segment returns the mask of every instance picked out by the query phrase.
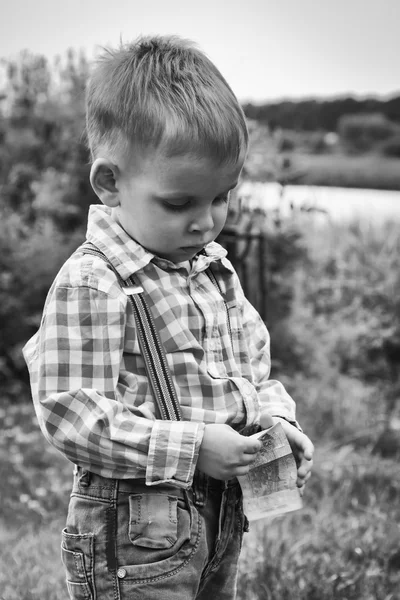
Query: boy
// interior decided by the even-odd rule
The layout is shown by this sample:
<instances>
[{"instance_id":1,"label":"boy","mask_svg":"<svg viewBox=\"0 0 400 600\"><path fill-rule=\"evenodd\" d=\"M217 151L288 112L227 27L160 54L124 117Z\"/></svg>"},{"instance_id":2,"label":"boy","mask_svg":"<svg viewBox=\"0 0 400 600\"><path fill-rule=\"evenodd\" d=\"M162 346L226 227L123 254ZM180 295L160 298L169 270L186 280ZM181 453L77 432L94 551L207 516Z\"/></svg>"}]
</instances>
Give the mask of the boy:
<instances>
[{"instance_id":1,"label":"boy","mask_svg":"<svg viewBox=\"0 0 400 600\"><path fill-rule=\"evenodd\" d=\"M92 157L91 184L103 205L90 207L87 240L107 256L112 268L102 259L78 249L60 270L48 296L40 329L25 348L38 420L47 439L76 465L66 528L63 532L62 553L71 599L234 599L238 558L246 520L242 511L240 489L235 477L246 473L261 443L246 435L280 419L298 460L298 485L301 489L311 470L313 446L295 423L294 403L279 382L269 380L269 335L259 316L244 297L236 275L223 250L214 240L223 228L227 216L229 192L237 185L247 150L248 136L244 116L236 97L215 66L194 45L175 37L142 38L130 45L104 54L90 78L87 93L87 134ZM143 289L163 345L179 401L182 421L158 420L130 304L113 270L125 281L132 275Z\"/></svg>"}]
</instances>

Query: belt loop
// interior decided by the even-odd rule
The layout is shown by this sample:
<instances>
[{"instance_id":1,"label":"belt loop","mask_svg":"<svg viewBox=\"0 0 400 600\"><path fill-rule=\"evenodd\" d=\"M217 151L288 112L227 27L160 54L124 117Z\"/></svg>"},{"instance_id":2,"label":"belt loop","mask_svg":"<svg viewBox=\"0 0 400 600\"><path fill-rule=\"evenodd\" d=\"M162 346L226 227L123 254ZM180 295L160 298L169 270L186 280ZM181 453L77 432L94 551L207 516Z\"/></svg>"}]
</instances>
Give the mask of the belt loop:
<instances>
[{"instance_id":1,"label":"belt loop","mask_svg":"<svg viewBox=\"0 0 400 600\"><path fill-rule=\"evenodd\" d=\"M206 474L200 471L196 470L194 475L192 488L193 490L193 494L194 504L199 507L204 507L207 501L208 489L208 478Z\"/></svg>"},{"instance_id":2,"label":"belt loop","mask_svg":"<svg viewBox=\"0 0 400 600\"><path fill-rule=\"evenodd\" d=\"M79 484L84 487L88 487L90 485L91 475L90 471L85 470L78 466L77 470L78 476L80 473L79 480Z\"/></svg>"}]
</instances>

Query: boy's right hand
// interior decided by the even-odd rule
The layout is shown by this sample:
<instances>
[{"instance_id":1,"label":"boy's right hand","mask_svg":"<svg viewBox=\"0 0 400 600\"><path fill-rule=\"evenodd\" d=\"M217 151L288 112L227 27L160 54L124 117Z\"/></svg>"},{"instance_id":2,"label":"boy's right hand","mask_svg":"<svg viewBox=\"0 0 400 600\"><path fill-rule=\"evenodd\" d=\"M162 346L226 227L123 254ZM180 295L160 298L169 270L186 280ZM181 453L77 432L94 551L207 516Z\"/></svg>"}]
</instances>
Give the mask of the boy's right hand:
<instances>
[{"instance_id":1,"label":"boy's right hand","mask_svg":"<svg viewBox=\"0 0 400 600\"><path fill-rule=\"evenodd\" d=\"M216 479L223 480L227 480L248 473L250 465L253 461L262 444L259 440L249 437L242 436L228 425L224 424L207 424L205 428L204 434L198 457L197 468L206 474Z\"/></svg>"}]
</instances>

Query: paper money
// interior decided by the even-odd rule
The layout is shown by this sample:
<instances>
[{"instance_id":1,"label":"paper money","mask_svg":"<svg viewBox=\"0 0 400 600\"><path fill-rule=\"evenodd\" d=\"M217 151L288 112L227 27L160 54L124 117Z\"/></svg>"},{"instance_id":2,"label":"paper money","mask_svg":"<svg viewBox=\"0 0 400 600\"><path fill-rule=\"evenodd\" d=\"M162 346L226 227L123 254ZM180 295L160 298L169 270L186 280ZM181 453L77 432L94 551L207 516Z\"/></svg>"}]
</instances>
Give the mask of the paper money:
<instances>
[{"instance_id":1,"label":"paper money","mask_svg":"<svg viewBox=\"0 0 400 600\"><path fill-rule=\"evenodd\" d=\"M238 477L243 493L244 512L249 520L255 520L274 516L302 508L302 502L299 490L296 485L297 475L296 463L288 441L281 424L278 423L266 430L253 435L262 441L262 448L257 454L248 474Z\"/></svg>"}]
</instances>

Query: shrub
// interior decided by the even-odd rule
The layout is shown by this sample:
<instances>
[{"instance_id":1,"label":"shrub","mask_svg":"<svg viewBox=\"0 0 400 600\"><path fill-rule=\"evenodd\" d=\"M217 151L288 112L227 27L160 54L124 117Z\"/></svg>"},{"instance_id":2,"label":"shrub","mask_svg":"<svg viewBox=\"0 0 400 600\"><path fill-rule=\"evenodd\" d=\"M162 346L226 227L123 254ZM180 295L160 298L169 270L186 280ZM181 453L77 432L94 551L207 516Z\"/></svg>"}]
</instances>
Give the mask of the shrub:
<instances>
[{"instance_id":1,"label":"shrub","mask_svg":"<svg viewBox=\"0 0 400 600\"><path fill-rule=\"evenodd\" d=\"M383 142L380 146L380 151L384 156L391 157L400 158L400 133L393 136L387 140Z\"/></svg>"},{"instance_id":2,"label":"shrub","mask_svg":"<svg viewBox=\"0 0 400 600\"><path fill-rule=\"evenodd\" d=\"M340 118L338 126L338 130L342 141L347 149L350 151L360 152L372 150L380 143L390 138L399 131L399 126L391 122L383 115L379 113L371 114L347 115Z\"/></svg>"}]
</instances>

